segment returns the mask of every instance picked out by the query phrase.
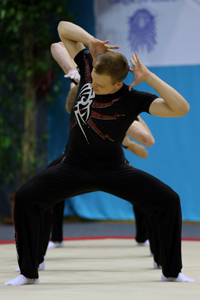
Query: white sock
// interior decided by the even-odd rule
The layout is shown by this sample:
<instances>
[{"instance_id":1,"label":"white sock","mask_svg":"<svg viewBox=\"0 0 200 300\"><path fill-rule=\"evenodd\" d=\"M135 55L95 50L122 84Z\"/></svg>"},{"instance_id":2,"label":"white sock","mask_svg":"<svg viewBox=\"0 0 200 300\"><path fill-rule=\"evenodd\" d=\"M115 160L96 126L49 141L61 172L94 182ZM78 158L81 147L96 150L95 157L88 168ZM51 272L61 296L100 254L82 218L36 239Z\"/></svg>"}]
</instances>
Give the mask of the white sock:
<instances>
[{"instance_id":1,"label":"white sock","mask_svg":"<svg viewBox=\"0 0 200 300\"><path fill-rule=\"evenodd\" d=\"M11 280L6 282L5 284L4 282L4 285L15 286L30 284L39 284L39 279L31 279L24 276L25 275L20 274L19 276Z\"/></svg>"},{"instance_id":2,"label":"white sock","mask_svg":"<svg viewBox=\"0 0 200 300\"><path fill-rule=\"evenodd\" d=\"M39 263L38 271L45 271L45 261L43 261L40 265Z\"/></svg>"},{"instance_id":3,"label":"white sock","mask_svg":"<svg viewBox=\"0 0 200 300\"><path fill-rule=\"evenodd\" d=\"M136 245L141 246L149 246L149 240L146 240L146 241L142 243L136 242Z\"/></svg>"},{"instance_id":4,"label":"white sock","mask_svg":"<svg viewBox=\"0 0 200 300\"><path fill-rule=\"evenodd\" d=\"M181 272L177 275L179 276L175 278L173 277L165 277L162 273L161 277L161 281L165 281L178 282L195 282L195 280L187 277L183 274Z\"/></svg>"},{"instance_id":5,"label":"white sock","mask_svg":"<svg viewBox=\"0 0 200 300\"><path fill-rule=\"evenodd\" d=\"M49 241L48 245L48 249L61 247L65 247L64 246L63 240L62 242L57 242Z\"/></svg>"},{"instance_id":6,"label":"white sock","mask_svg":"<svg viewBox=\"0 0 200 300\"><path fill-rule=\"evenodd\" d=\"M153 268L156 269L161 269L162 267L153 260Z\"/></svg>"},{"instance_id":7,"label":"white sock","mask_svg":"<svg viewBox=\"0 0 200 300\"><path fill-rule=\"evenodd\" d=\"M38 271L45 271L45 261L43 261L40 265L39 263ZM16 272L20 272L20 268L16 268L15 271Z\"/></svg>"},{"instance_id":8,"label":"white sock","mask_svg":"<svg viewBox=\"0 0 200 300\"><path fill-rule=\"evenodd\" d=\"M15 269L15 272L20 272L20 268L19 267Z\"/></svg>"}]
</instances>

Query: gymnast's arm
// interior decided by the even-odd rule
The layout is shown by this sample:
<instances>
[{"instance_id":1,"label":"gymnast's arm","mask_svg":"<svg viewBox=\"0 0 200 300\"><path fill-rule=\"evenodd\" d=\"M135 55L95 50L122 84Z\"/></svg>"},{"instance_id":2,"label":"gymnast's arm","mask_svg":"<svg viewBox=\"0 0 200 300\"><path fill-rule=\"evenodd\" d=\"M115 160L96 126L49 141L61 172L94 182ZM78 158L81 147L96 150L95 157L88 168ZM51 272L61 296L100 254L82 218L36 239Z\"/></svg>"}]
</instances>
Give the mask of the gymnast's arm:
<instances>
[{"instance_id":1,"label":"gymnast's arm","mask_svg":"<svg viewBox=\"0 0 200 300\"><path fill-rule=\"evenodd\" d=\"M86 47L84 45L88 46L91 54L93 58L93 64L95 64L97 56L105 53L108 51L112 51L112 49L118 49L119 47L118 46L106 45L110 42L108 40L104 41L99 40L97 39L87 32L82 28L70 22L62 21L61 21L58 26L58 31L60 38L67 50L70 55L73 59L81 50L85 48Z\"/></svg>"}]
</instances>

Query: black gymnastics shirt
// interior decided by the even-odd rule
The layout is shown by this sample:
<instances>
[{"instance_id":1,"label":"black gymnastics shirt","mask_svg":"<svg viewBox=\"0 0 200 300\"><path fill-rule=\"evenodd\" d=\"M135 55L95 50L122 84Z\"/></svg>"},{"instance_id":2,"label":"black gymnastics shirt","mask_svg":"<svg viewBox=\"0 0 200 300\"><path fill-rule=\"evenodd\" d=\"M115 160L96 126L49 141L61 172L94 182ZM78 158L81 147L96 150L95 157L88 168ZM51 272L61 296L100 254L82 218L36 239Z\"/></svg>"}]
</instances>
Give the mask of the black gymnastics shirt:
<instances>
[{"instance_id":1,"label":"black gymnastics shirt","mask_svg":"<svg viewBox=\"0 0 200 300\"><path fill-rule=\"evenodd\" d=\"M103 95L95 95L95 94L91 86L92 81L91 77L92 67L92 58L90 52L86 49L81 50L75 58L75 61L78 66L81 78L77 95L70 115L69 136L68 146L66 155L70 160L82 162L101 162L105 161L114 162L124 161L124 155L121 144L127 130L141 112L149 112L149 106L158 96L150 93L142 92L133 89L129 92L129 87L125 84L123 84L122 88L113 94Z\"/></svg>"}]
</instances>

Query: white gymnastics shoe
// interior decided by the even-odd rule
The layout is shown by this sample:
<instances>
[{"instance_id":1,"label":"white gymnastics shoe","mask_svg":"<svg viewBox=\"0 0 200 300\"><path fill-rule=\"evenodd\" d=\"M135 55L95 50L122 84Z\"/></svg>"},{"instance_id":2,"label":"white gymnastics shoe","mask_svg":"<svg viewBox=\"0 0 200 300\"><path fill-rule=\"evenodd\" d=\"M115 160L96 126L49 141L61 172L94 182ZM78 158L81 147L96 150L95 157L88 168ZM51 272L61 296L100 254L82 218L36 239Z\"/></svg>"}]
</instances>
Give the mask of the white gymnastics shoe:
<instances>
[{"instance_id":1,"label":"white gymnastics shoe","mask_svg":"<svg viewBox=\"0 0 200 300\"><path fill-rule=\"evenodd\" d=\"M64 245L63 241L61 242L55 242L49 241L48 245L48 249L55 248L64 247Z\"/></svg>"},{"instance_id":2,"label":"white gymnastics shoe","mask_svg":"<svg viewBox=\"0 0 200 300\"><path fill-rule=\"evenodd\" d=\"M9 286L17 286L31 284L39 284L39 278L37 279L32 279L28 278L21 274L19 276L11 280L6 282L5 284L4 282L4 285Z\"/></svg>"},{"instance_id":3,"label":"white gymnastics shoe","mask_svg":"<svg viewBox=\"0 0 200 300\"><path fill-rule=\"evenodd\" d=\"M149 246L149 240L144 241L146 242L141 243L136 241L136 245L139 246Z\"/></svg>"},{"instance_id":4,"label":"white gymnastics shoe","mask_svg":"<svg viewBox=\"0 0 200 300\"><path fill-rule=\"evenodd\" d=\"M174 277L165 277L162 273L161 277L161 281L177 282L195 282L195 280L187 277L183 274L180 272L176 278Z\"/></svg>"}]
</instances>

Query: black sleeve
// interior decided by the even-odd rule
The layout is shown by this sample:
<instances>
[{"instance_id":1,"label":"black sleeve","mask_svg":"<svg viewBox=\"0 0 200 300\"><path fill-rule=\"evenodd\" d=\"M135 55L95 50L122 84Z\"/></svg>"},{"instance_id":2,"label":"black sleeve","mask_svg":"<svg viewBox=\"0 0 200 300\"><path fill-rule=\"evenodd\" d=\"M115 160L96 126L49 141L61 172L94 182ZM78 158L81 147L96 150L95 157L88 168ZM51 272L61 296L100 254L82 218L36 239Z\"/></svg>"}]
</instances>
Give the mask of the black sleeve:
<instances>
[{"instance_id":1,"label":"black sleeve","mask_svg":"<svg viewBox=\"0 0 200 300\"><path fill-rule=\"evenodd\" d=\"M141 112L145 112L149 113L149 108L151 104L154 100L158 98L158 96L154 94L147 92L142 92L135 90L133 90L129 93L131 93L130 97L131 99L129 103L131 103L128 105L132 106L131 102L134 101L136 106L137 112L138 110L138 116ZM131 107L130 108L131 110Z\"/></svg>"},{"instance_id":2,"label":"black sleeve","mask_svg":"<svg viewBox=\"0 0 200 300\"><path fill-rule=\"evenodd\" d=\"M92 82L91 75L91 74L93 67L93 60L91 55L88 49L83 49L75 56L74 60L78 67L78 70L81 77L81 81L85 82L83 83Z\"/></svg>"}]
</instances>

